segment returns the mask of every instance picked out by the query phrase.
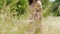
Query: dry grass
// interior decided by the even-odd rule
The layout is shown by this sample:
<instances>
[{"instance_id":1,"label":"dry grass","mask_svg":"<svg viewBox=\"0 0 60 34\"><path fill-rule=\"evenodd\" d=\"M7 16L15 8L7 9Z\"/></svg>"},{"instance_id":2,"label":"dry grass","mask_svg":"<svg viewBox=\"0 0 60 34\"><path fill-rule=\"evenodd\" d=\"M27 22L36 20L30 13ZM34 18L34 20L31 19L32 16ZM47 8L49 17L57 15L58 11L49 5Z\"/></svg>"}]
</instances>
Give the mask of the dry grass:
<instances>
[{"instance_id":1,"label":"dry grass","mask_svg":"<svg viewBox=\"0 0 60 34\"><path fill-rule=\"evenodd\" d=\"M19 19L18 18L17 16L13 16L13 13L8 12L8 10L5 13L4 10L1 10L1 14L0 14L0 34L41 34L39 33L40 31L39 31L39 28L37 28L38 26L37 26L38 24L35 21L32 20L29 20L29 18L27 14L22 15ZM33 21L32 23L31 21ZM31 23L30 22L31 22Z\"/></svg>"},{"instance_id":2,"label":"dry grass","mask_svg":"<svg viewBox=\"0 0 60 34\"><path fill-rule=\"evenodd\" d=\"M48 17L44 19L43 20L43 24L42 22L43 28L43 34L60 34L60 17Z\"/></svg>"}]
</instances>

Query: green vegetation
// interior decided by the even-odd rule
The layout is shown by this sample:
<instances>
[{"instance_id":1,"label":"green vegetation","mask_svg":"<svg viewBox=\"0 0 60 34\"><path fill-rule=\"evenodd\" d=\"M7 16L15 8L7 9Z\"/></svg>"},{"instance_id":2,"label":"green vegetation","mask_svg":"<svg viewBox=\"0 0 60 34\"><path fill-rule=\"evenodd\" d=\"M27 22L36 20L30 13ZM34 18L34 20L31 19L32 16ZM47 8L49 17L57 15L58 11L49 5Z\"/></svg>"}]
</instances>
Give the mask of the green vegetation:
<instances>
[{"instance_id":1,"label":"green vegetation","mask_svg":"<svg viewBox=\"0 0 60 34\"><path fill-rule=\"evenodd\" d=\"M28 17L26 16L27 14L28 2L28 0L0 0L0 34L24 34L26 30L26 23L23 21L22 23L21 20L22 20L26 17L24 16ZM21 19L21 17L22 17L22 18Z\"/></svg>"},{"instance_id":2,"label":"green vegetation","mask_svg":"<svg viewBox=\"0 0 60 34\"><path fill-rule=\"evenodd\" d=\"M44 17L49 16L60 16L60 7L59 9L60 4L60 0L56 0L53 2L52 2L48 0L42 0L44 1L43 4L43 12L44 10L43 15Z\"/></svg>"},{"instance_id":3,"label":"green vegetation","mask_svg":"<svg viewBox=\"0 0 60 34\"><path fill-rule=\"evenodd\" d=\"M26 13L28 5L28 1L26 0L0 0L0 10L9 10L10 13L14 12L12 13L16 12L17 13L14 15L20 16L18 15L22 16L20 15L24 14L25 11ZM9 11L5 11L3 12L7 12Z\"/></svg>"}]
</instances>

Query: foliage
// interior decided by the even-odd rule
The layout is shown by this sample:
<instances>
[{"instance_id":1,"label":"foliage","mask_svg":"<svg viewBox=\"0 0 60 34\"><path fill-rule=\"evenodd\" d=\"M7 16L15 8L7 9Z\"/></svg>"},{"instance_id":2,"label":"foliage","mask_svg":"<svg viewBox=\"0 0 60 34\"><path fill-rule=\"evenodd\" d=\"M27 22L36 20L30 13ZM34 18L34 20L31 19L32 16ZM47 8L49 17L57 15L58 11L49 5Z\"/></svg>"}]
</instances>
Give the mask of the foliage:
<instances>
[{"instance_id":1,"label":"foliage","mask_svg":"<svg viewBox=\"0 0 60 34\"><path fill-rule=\"evenodd\" d=\"M4 8L6 8L4 10L7 10L7 8L10 8L9 10L11 11L9 12L16 12L16 14L17 16L23 14L25 14L23 13L27 11L28 3L28 1L26 0L0 0L0 10ZM4 11L4 12L5 12L6 11Z\"/></svg>"},{"instance_id":2,"label":"foliage","mask_svg":"<svg viewBox=\"0 0 60 34\"><path fill-rule=\"evenodd\" d=\"M59 7L60 3L60 0L55 0L55 2L51 2L48 0L49 1L43 0L44 1L43 8L43 12L44 10L43 15L44 17L49 16L60 16L60 12L59 9L60 11ZM48 3L47 4L47 2L48 2ZM45 5L45 3L46 3L46 4ZM44 9L44 7L45 7L45 8Z\"/></svg>"}]
</instances>

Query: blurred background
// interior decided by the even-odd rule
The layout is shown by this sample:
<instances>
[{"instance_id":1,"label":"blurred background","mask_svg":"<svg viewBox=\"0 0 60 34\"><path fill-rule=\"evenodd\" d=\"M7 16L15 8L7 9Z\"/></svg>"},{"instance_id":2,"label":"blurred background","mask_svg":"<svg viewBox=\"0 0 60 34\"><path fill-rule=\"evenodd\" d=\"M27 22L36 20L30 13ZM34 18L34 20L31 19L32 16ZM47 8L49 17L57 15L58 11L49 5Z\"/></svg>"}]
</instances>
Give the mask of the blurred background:
<instances>
[{"instance_id":1,"label":"blurred background","mask_svg":"<svg viewBox=\"0 0 60 34\"><path fill-rule=\"evenodd\" d=\"M60 0L42 0L43 10L43 19L42 23L43 27L43 34L60 34L59 31L60 33L60 28L59 30L60 26Z\"/></svg>"},{"instance_id":2,"label":"blurred background","mask_svg":"<svg viewBox=\"0 0 60 34\"><path fill-rule=\"evenodd\" d=\"M60 16L60 0L42 0L43 8L43 14L44 18L46 16Z\"/></svg>"}]
</instances>

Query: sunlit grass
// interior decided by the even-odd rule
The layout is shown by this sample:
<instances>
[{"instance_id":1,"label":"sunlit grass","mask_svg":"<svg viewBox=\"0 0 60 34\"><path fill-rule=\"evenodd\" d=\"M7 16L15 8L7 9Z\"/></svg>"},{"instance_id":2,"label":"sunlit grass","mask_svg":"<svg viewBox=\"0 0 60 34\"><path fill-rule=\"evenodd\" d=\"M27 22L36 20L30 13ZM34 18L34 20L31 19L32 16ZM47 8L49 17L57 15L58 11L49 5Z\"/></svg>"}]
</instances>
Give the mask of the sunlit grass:
<instances>
[{"instance_id":1,"label":"sunlit grass","mask_svg":"<svg viewBox=\"0 0 60 34\"><path fill-rule=\"evenodd\" d=\"M60 34L60 17L54 17L50 16L46 18L43 18L43 24L42 22L43 27L43 31L42 29L43 33L44 34Z\"/></svg>"}]
</instances>

